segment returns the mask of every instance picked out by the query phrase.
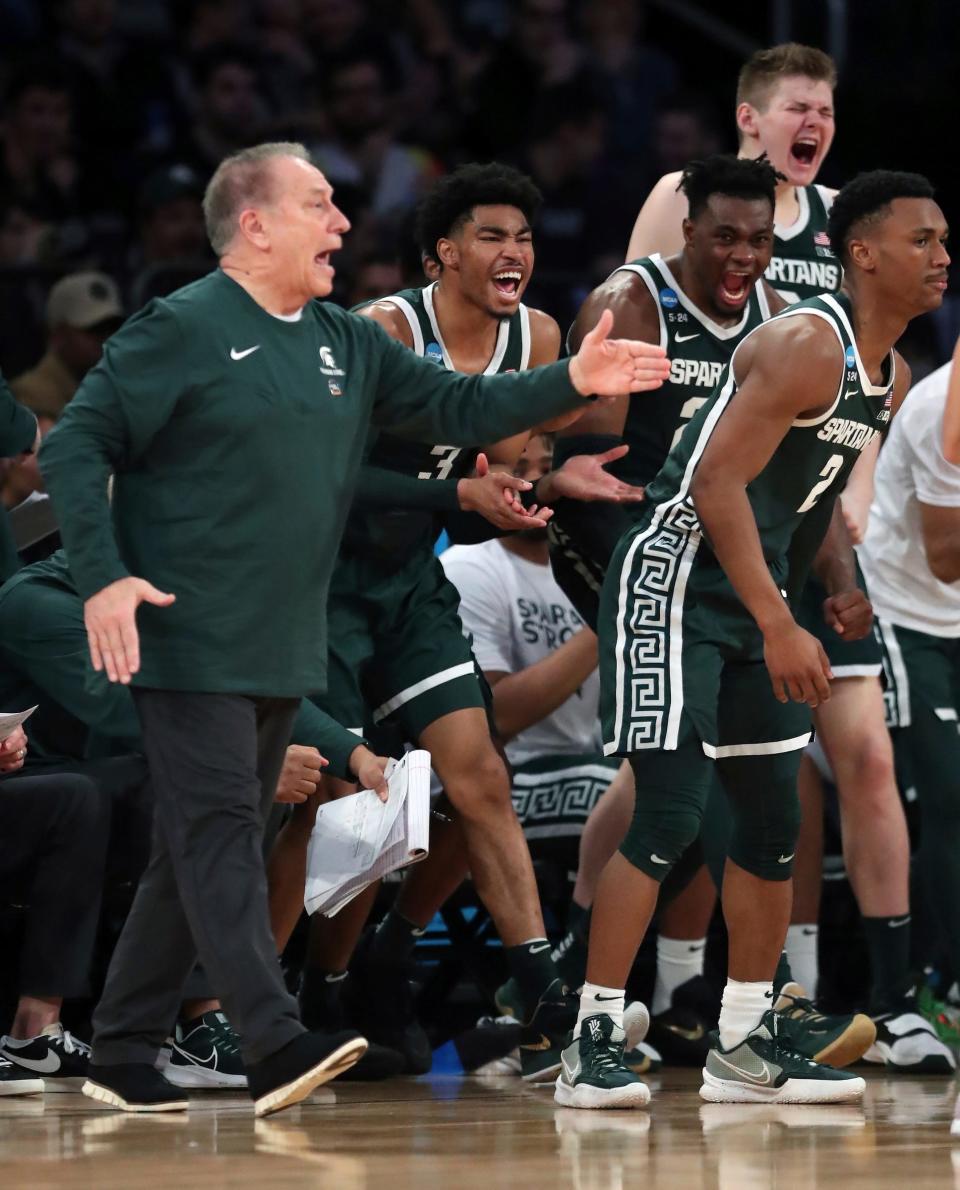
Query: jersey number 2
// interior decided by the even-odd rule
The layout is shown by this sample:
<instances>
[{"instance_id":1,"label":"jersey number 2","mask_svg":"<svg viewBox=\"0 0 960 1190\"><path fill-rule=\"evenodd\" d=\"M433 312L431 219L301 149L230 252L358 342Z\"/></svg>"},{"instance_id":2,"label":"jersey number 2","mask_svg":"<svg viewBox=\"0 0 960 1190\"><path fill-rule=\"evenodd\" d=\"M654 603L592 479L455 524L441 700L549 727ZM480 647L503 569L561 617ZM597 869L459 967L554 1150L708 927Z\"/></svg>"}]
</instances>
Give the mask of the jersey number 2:
<instances>
[{"instance_id":1,"label":"jersey number 2","mask_svg":"<svg viewBox=\"0 0 960 1190\"><path fill-rule=\"evenodd\" d=\"M461 452L461 448L454 446L437 445L432 448L431 455L439 456L436 466L436 474L432 471L422 471L418 473L418 479L437 479L442 480L448 478L456 459Z\"/></svg>"},{"instance_id":2,"label":"jersey number 2","mask_svg":"<svg viewBox=\"0 0 960 1190\"><path fill-rule=\"evenodd\" d=\"M803 514L811 510L824 492L831 484L843 465L844 459L843 455L835 454L830 458L821 471L819 481L815 484L806 498L796 511Z\"/></svg>"}]
</instances>

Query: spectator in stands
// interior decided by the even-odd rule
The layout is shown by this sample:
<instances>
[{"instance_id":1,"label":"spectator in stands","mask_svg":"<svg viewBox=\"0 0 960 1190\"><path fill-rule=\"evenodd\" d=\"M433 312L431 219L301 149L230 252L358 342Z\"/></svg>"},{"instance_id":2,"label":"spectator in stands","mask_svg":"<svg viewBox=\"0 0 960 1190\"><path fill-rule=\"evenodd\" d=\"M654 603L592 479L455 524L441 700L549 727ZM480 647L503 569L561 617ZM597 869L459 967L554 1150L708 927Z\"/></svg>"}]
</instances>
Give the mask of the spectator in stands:
<instances>
[{"instance_id":1,"label":"spectator in stands","mask_svg":"<svg viewBox=\"0 0 960 1190\"><path fill-rule=\"evenodd\" d=\"M45 219L57 221L76 214L79 208L80 168L73 149L72 134L73 103L66 74L56 62L28 60L15 70L8 84L5 97L2 142L0 146L0 191Z\"/></svg>"},{"instance_id":2,"label":"spectator in stands","mask_svg":"<svg viewBox=\"0 0 960 1190\"><path fill-rule=\"evenodd\" d=\"M131 263L135 268L191 262L206 262L209 255L201 202L203 187L195 172L188 165L176 164L154 172L144 182L139 195L139 235Z\"/></svg>"},{"instance_id":3,"label":"spectator in stands","mask_svg":"<svg viewBox=\"0 0 960 1190\"><path fill-rule=\"evenodd\" d=\"M347 303L350 308L364 302L371 301L396 292L404 288L403 278L399 258L395 255L371 254L359 262L351 287ZM417 284L422 283L422 271L418 270L420 277Z\"/></svg>"},{"instance_id":4,"label":"spectator in stands","mask_svg":"<svg viewBox=\"0 0 960 1190\"><path fill-rule=\"evenodd\" d=\"M531 128L527 151L521 167L531 175L544 196L537 227L537 272L531 294L555 315L562 326L571 324L581 294L622 261L622 227L629 224L629 194L616 174L612 173L606 158L606 117L602 100L593 87L581 80L548 89L541 97Z\"/></svg>"},{"instance_id":5,"label":"spectator in stands","mask_svg":"<svg viewBox=\"0 0 960 1190\"><path fill-rule=\"evenodd\" d=\"M610 129L610 148L616 155L641 161L647 153L656 105L676 88L677 67L666 53L645 43L643 39L643 0L589 0L580 11L586 42L585 66L603 95Z\"/></svg>"},{"instance_id":6,"label":"spectator in stands","mask_svg":"<svg viewBox=\"0 0 960 1190\"><path fill-rule=\"evenodd\" d=\"M324 93L332 135L311 147L312 156L336 189L341 203L347 194L354 196L354 207L366 208L378 219L400 215L414 206L436 169L436 164L424 150L398 143L391 128L390 115L391 98L382 64L376 57L357 55L332 63L323 77Z\"/></svg>"},{"instance_id":7,"label":"spectator in stands","mask_svg":"<svg viewBox=\"0 0 960 1190\"><path fill-rule=\"evenodd\" d=\"M196 92L196 111L187 136L166 155L171 161L188 164L205 184L221 160L237 150L257 141L268 112L258 72L258 62L255 54L239 45L220 43L207 48L193 60L193 82Z\"/></svg>"},{"instance_id":8,"label":"spectator in stands","mask_svg":"<svg viewBox=\"0 0 960 1190\"><path fill-rule=\"evenodd\" d=\"M124 313L116 283L106 274L93 271L73 274L58 281L50 291L47 306L47 350L38 364L12 381L11 388L18 400L39 414L57 418L72 397L84 376L100 359L104 341L122 324Z\"/></svg>"},{"instance_id":9,"label":"spectator in stands","mask_svg":"<svg viewBox=\"0 0 960 1190\"><path fill-rule=\"evenodd\" d=\"M157 45L137 42L117 29L119 4L114 0L60 0L53 5L56 24L56 47L59 60L63 63L74 98L75 130L99 179L109 179L112 186L103 186L102 205L119 208L125 195L116 191L126 180L126 168L130 152L144 148L163 149L172 138L176 107L172 77L166 56Z\"/></svg>"},{"instance_id":10,"label":"spectator in stands","mask_svg":"<svg viewBox=\"0 0 960 1190\"><path fill-rule=\"evenodd\" d=\"M15 196L5 194L0 196L0 269L34 264L41 260L52 231L51 224L29 203Z\"/></svg>"},{"instance_id":11,"label":"spectator in stands","mask_svg":"<svg viewBox=\"0 0 960 1190\"><path fill-rule=\"evenodd\" d=\"M700 96L688 93L675 96L660 104L654 119L650 146L651 154L644 163L649 187L666 173L682 171L688 163L723 151L724 147L720 132L708 102Z\"/></svg>"},{"instance_id":12,"label":"spectator in stands","mask_svg":"<svg viewBox=\"0 0 960 1190\"><path fill-rule=\"evenodd\" d=\"M568 0L517 0L510 30L472 88L473 114L470 126L471 149L479 159L516 152L527 140L531 119L545 89L572 80L582 67L581 51L571 36Z\"/></svg>"}]
</instances>

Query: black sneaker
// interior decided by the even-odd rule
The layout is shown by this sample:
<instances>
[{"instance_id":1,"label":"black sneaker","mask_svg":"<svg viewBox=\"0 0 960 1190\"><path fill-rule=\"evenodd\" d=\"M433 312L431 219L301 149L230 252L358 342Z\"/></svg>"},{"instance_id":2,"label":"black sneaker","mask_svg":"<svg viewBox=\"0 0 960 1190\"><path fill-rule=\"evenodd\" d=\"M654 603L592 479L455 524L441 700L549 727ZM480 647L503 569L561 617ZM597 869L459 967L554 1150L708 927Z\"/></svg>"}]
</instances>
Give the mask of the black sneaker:
<instances>
[{"instance_id":1,"label":"black sneaker","mask_svg":"<svg viewBox=\"0 0 960 1190\"><path fill-rule=\"evenodd\" d=\"M433 1060L432 1047L426 1032L417 1017L415 991L405 964L379 962L372 952L373 931L369 931L362 940L351 964L347 1000L350 1006L352 1021L369 1041L399 1052L404 1059L403 1074L420 1075L430 1072Z\"/></svg>"},{"instance_id":2,"label":"black sneaker","mask_svg":"<svg viewBox=\"0 0 960 1190\"><path fill-rule=\"evenodd\" d=\"M315 1088L335 1078L354 1064L367 1048L367 1040L351 1029L334 1032L307 1032L299 1035L276 1052L260 1062L247 1067L248 1087L258 1117L270 1114L301 1101Z\"/></svg>"},{"instance_id":3,"label":"black sneaker","mask_svg":"<svg viewBox=\"0 0 960 1190\"><path fill-rule=\"evenodd\" d=\"M5 1059L0 1058L0 1096L10 1096L42 1093L44 1089L44 1080L38 1077L30 1077L24 1072Z\"/></svg>"},{"instance_id":4,"label":"black sneaker","mask_svg":"<svg viewBox=\"0 0 960 1190\"><path fill-rule=\"evenodd\" d=\"M657 1048L666 1064L702 1068L710 1048L709 1032L716 1028L719 1015L720 1001L708 980L701 976L696 976L675 989L668 1009L652 1017L648 1039Z\"/></svg>"},{"instance_id":5,"label":"black sneaker","mask_svg":"<svg viewBox=\"0 0 960 1190\"><path fill-rule=\"evenodd\" d=\"M240 1055L239 1038L222 1011L213 1010L184 1025L178 1023L166 1049L162 1051L160 1068L169 1082L179 1087L195 1089L218 1089L245 1088L247 1084L246 1072Z\"/></svg>"},{"instance_id":6,"label":"black sneaker","mask_svg":"<svg viewBox=\"0 0 960 1190\"><path fill-rule=\"evenodd\" d=\"M559 978L553 981L542 995L530 1020L522 1025L520 1044L521 1074L524 1080L533 1082L552 1081L561 1069L563 1048L570 1043L570 1036L578 1016L578 1000Z\"/></svg>"},{"instance_id":7,"label":"black sneaker","mask_svg":"<svg viewBox=\"0 0 960 1190\"><path fill-rule=\"evenodd\" d=\"M321 974L309 975L304 971L301 977L298 998L301 1020L306 1029L320 1031L338 1031L347 1027L342 998L342 991L346 980L341 977L330 979ZM407 1061L400 1051L371 1041L366 1051L357 1062L340 1076L345 1081L380 1081L402 1074Z\"/></svg>"},{"instance_id":8,"label":"black sneaker","mask_svg":"<svg viewBox=\"0 0 960 1190\"><path fill-rule=\"evenodd\" d=\"M103 1065L90 1063L88 1077L82 1088L83 1094L106 1105L128 1112L161 1112L185 1110L189 1104L185 1091L171 1085L155 1067L146 1063Z\"/></svg>"},{"instance_id":9,"label":"black sneaker","mask_svg":"<svg viewBox=\"0 0 960 1190\"><path fill-rule=\"evenodd\" d=\"M44 1090L48 1092L67 1092L80 1090L87 1077L90 1059L90 1047L73 1036L58 1022L43 1029L40 1035L26 1040L4 1036L0 1041L0 1054L29 1077L43 1077Z\"/></svg>"}]
</instances>

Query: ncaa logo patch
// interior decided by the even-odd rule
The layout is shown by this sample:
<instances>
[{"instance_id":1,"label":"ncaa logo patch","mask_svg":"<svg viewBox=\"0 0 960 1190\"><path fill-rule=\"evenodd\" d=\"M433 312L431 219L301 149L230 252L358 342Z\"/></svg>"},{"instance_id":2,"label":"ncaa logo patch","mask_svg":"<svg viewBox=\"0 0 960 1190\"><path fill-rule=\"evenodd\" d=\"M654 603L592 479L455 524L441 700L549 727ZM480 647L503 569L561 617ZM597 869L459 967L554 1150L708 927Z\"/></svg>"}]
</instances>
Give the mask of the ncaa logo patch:
<instances>
[{"instance_id":1,"label":"ncaa logo patch","mask_svg":"<svg viewBox=\"0 0 960 1190\"><path fill-rule=\"evenodd\" d=\"M853 368L856 363L855 353L852 345L847 347L845 355L845 363L847 368Z\"/></svg>"},{"instance_id":2,"label":"ncaa logo patch","mask_svg":"<svg viewBox=\"0 0 960 1190\"><path fill-rule=\"evenodd\" d=\"M659 292L659 296L661 304L665 309L674 309L678 304L678 298L676 292L670 288L664 288Z\"/></svg>"},{"instance_id":3,"label":"ncaa logo patch","mask_svg":"<svg viewBox=\"0 0 960 1190\"><path fill-rule=\"evenodd\" d=\"M424 353L425 358L431 360L436 363L443 364L443 353L439 343L432 341L426 345Z\"/></svg>"},{"instance_id":4,"label":"ncaa logo patch","mask_svg":"<svg viewBox=\"0 0 960 1190\"><path fill-rule=\"evenodd\" d=\"M330 379L327 381L331 397L338 397L342 395L342 389L336 381Z\"/></svg>"}]
</instances>

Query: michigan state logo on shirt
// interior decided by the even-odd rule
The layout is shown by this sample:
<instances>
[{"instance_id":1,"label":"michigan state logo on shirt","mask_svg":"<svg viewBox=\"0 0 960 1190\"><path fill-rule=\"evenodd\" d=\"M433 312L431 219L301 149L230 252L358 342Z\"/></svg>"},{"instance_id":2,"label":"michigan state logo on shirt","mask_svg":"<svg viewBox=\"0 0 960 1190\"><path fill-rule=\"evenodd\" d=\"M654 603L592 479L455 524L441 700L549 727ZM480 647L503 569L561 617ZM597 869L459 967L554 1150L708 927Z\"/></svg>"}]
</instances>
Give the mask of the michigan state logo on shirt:
<instances>
[{"instance_id":1,"label":"michigan state logo on shirt","mask_svg":"<svg viewBox=\"0 0 960 1190\"><path fill-rule=\"evenodd\" d=\"M679 299L675 291L671 288L662 288L659 293L659 298L662 306L666 309L674 309L678 304Z\"/></svg>"},{"instance_id":2,"label":"michigan state logo on shirt","mask_svg":"<svg viewBox=\"0 0 960 1190\"><path fill-rule=\"evenodd\" d=\"M425 346L424 353L424 357L438 364L443 365L443 354L441 346L436 341L431 341Z\"/></svg>"}]
</instances>

